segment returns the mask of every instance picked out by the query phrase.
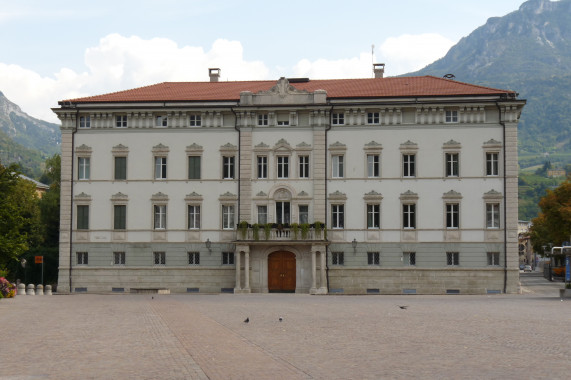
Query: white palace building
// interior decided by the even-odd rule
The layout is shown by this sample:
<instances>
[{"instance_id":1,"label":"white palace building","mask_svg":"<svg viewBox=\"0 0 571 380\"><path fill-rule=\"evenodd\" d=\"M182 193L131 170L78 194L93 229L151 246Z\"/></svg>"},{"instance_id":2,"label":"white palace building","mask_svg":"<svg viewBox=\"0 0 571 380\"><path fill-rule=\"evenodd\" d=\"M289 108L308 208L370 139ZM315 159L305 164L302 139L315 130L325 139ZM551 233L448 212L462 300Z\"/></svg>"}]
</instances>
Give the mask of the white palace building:
<instances>
[{"instance_id":1,"label":"white palace building","mask_svg":"<svg viewBox=\"0 0 571 380\"><path fill-rule=\"evenodd\" d=\"M168 82L114 93L61 101L54 111L61 121L62 151L61 213L58 292L135 292L210 293L289 292L319 294L459 294L513 293L518 290L517 124L525 103L512 91L484 87L432 76L383 78L384 64L375 64L375 78L361 79L311 80L307 78L281 78L276 81L219 81L220 69L211 69L209 82Z\"/></svg>"}]
</instances>

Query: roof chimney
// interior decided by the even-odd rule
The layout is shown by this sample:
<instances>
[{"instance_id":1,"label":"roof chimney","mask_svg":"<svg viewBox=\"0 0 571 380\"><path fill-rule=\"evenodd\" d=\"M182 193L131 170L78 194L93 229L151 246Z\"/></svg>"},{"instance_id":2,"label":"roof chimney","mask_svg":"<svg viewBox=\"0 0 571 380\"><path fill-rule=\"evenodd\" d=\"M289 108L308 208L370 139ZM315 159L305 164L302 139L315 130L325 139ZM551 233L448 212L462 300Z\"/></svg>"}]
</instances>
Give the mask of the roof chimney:
<instances>
[{"instance_id":1,"label":"roof chimney","mask_svg":"<svg viewBox=\"0 0 571 380\"><path fill-rule=\"evenodd\" d=\"M210 82L218 82L220 77L220 68L209 68L209 72Z\"/></svg>"},{"instance_id":2,"label":"roof chimney","mask_svg":"<svg viewBox=\"0 0 571 380\"><path fill-rule=\"evenodd\" d=\"M373 63L373 66L374 78L383 78L384 72L385 63Z\"/></svg>"}]
</instances>

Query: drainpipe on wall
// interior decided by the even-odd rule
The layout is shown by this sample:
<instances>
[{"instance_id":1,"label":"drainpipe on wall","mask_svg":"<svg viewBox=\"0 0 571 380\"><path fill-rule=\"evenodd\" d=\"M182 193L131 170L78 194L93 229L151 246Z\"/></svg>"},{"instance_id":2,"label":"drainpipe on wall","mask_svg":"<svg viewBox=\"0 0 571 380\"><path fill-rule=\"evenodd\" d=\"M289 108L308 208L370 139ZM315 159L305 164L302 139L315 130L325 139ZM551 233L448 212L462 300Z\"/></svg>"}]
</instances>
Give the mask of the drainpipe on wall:
<instances>
[{"instance_id":1,"label":"drainpipe on wall","mask_svg":"<svg viewBox=\"0 0 571 380\"><path fill-rule=\"evenodd\" d=\"M235 117L235 129L238 133L238 153L237 166L235 172L237 175L238 182L238 186L237 197L238 195L237 204L238 211L237 214L237 223L240 223L241 219L240 217L241 189L241 175L240 171L241 153L241 131L238 125L238 118L234 108L230 108Z\"/></svg>"},{"instance_id":2,"label":"drainpipe on wall","mask_svg":"<svg viewBox=\"0 0 571 380\"><path fill-rule=\"evenodd\" d=\"M502 121L502 113L500 105L496 101L496 105L498 109L499 122L503 128L503 155L503 187L504 199L503 203L504 235L504 282L503 293L505 294L507 291L507 233L507 193L506 195L507 187L506 158L506 129L505 122Z\"/></svg>"},{"instance_id":3,"label":"drainpipe on wall","mask_svg":"<svg viewBox=\"0 0 571 380\"><path fill-rule=\"evenodd\" d=\"M76 117L75 128L72 132L71 145L71 166L70 199L70 205L71 203L70 212L70 231L69 238L70 242L69 255L69 285L70 295L72 292L72 282L73 244L73 212L74 206L73 202L74 174L74 164L75 160L74 153L74 143L75 145L74 136L78 129L79 118L78 115L79 111L80 110L76 109ZM61 183L61 177L60 180Z\"/></svg>"},{"instance_id":4,"label":"drainpipe on wall","mask_svg":"<svg viewBox=\"0 0 571 380\"><path fill-rule=\"evenodd\" d=\"M333 106L331 106L329 113L329 124L325 131L325 161L324 159L325 167L325 218L324 222L325 226L325 230L327 228L328 216L327 202L328 198L327 191L327 172L328 174L327 167L328 169L327 162L328 153L327 142L328 142L327 135L328 132L331 128L331 121ZM326 274L327 292L329 293L330 290L329 285L329 274L328 257L329 249L327 243L325 247L326 259Z\"/></svg>"}]
</instances>

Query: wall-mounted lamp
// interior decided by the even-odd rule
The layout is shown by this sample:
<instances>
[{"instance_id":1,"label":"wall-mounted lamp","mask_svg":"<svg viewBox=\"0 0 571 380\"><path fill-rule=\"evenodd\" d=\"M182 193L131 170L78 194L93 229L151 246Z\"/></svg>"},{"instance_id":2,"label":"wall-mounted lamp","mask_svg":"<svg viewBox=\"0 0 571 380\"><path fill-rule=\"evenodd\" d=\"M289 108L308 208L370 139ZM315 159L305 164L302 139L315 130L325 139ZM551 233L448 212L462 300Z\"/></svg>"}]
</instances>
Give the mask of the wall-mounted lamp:
<instances>
[{"instance_id":1,"label":"wall-mounted lamp","mask_svg":"<svg viewBox=\"0 0 571 380\"><path fill-rule=\"evenodd\" d=\"M352 244L352 249L353 247L354 252L356 252L357 242L355 238L354 238L351 244Z\"/></svg>"},{"instance_id":2,"label":"wall-mounted lamp","mask_svg":"<svg viewBox=\"0 0 571 380\"><path fill-rule=\"evenodd\" d=\"M210 251L208 252L211 253L211 244L212 244L210 240L208 239L210 238L208 238L205 243L206 248Z\"/></svg>"}]
</instances>

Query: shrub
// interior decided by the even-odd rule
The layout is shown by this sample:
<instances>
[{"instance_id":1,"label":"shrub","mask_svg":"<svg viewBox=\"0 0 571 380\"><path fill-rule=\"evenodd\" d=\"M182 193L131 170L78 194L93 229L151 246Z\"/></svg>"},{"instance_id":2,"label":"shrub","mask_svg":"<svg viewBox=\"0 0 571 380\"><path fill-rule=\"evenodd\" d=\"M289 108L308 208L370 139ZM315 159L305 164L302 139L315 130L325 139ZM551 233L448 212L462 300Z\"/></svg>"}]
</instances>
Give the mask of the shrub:
<instances>
[{"instance_id":1,"label":"shrub","mask_svg":"<svg viewBox=\"0 0 571 380\"><path fill-rule=\"evenodd\" d=\"M15 296L16 290L16 285L7 281L4 277L0 277L0 298L11 298Z\"/></svg>"}]
</instances>

